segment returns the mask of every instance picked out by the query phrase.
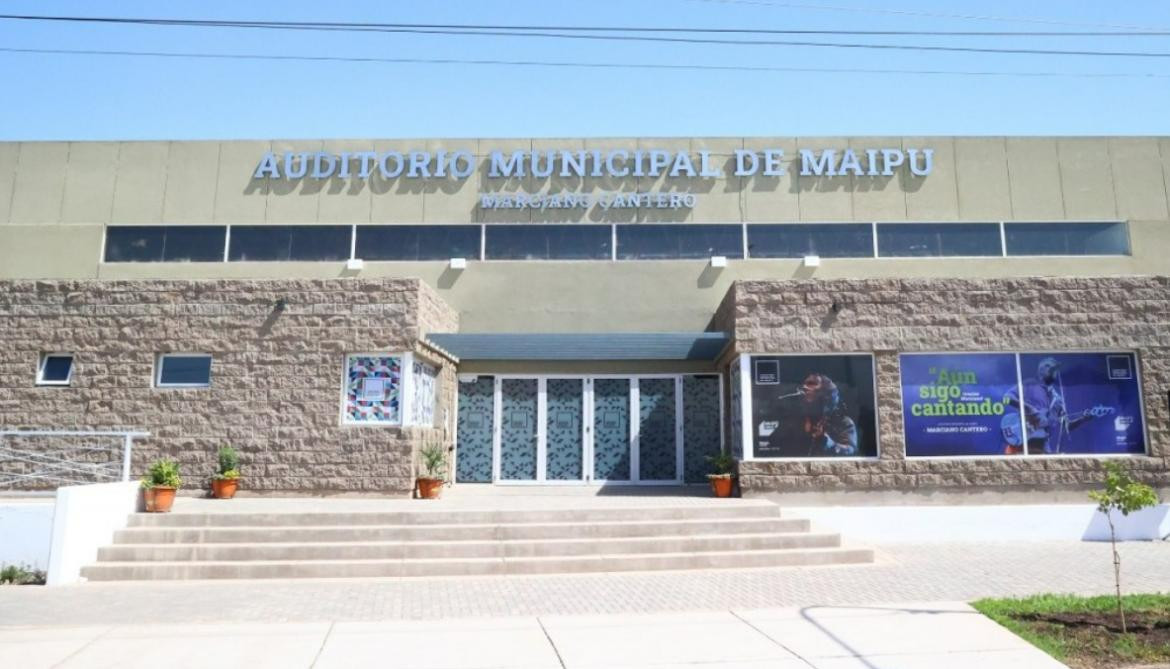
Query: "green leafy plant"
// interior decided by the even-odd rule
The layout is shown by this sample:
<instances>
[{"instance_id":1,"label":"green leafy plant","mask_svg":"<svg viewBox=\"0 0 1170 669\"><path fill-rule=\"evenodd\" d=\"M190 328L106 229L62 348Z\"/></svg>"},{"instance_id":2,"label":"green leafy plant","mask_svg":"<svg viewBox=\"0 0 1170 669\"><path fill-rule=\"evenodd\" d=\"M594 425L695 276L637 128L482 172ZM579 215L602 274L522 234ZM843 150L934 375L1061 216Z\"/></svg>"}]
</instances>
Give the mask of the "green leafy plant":
<instances>
[{"instance_id":1,"label":"green leafy plant","mask_svg":"<svg viewBox=\"0 0 1170 669\"><path fill-rule=\"evenodd\" d=\"M229 480L240 478L239 463L239 457L237 451L233 448L229 446L223 446L218 451L218 470L212 477L217 480Z\"/></svg>"},{"instance_id":2,"label":"green leafy plant","mask_svg":"<svg viewBox=\"0 0 1170 669\"><path fill-rule=\"evenodd\" d=\"M162 459L151 464L146 476L141 479L141 487L145 489L156 487L166 487L179 488L182 484L178 465L174 460Z\"/></svg>"},{"instance_id":3,"label":"green leafy plant","mask_svg":"<svg viewBox=\"0 0 1170 669\"><path fill-rule=\"evenodd\" d=\"M424 474L427 478L440 479L444 477L446 466L446 451L441 444L432 443L423 446L419 451L422 462Z\"/></svg>"},{"instance_id":4,"label":"green leafy plant","mask_svg":"<svg viewBox=\"0 0 1170 669\"><path fill-rule=\"evenodd\" d=\"M46 581L46 573L42 570L33 569L23 565L8 565L0 569L0 585L43 585Z\"/></svg>"},{"instance_id":5,"label":"green leafy plant","mask_svg":"<svg viewBox=\"0 0 1170 669\"><path fill-rule=\"evenodd\" d=\"M706 458L710 464L711 474L717 476L730 476L734 468L735 460L730 454L721 452L717 454Z\"/></svg>"},{"instance_id":6,"label":"green leafy plant","mask_svg":"<svg viewBox=\"0 0 1170 669\"><path fill-rule=\"evenodd\" d=\"M1104 464L1106 476L1104 489L1090 492L1089 497L1097 503L1099 512L1105 515L1109 527L1114 569L1117 610L1119 615L1123 634L1127 632L1126 622L1121 589L1121 559L1117 549L1116 532L1111 512L1118 512L1125 516L1145 508L1157 505L1159 501L1156 492L1149 486L1133 479L1125 469L1117 462L1111 461Z\"/></svg>"}]
</instances>

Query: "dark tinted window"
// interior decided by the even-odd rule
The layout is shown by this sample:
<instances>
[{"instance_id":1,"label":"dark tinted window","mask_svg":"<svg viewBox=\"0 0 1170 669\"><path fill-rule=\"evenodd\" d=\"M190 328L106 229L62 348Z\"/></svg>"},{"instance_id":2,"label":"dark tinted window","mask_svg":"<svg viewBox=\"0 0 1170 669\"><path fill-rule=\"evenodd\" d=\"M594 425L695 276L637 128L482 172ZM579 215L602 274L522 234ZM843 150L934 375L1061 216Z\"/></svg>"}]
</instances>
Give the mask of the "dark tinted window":
<instances>
[{"instance_id":1,"label":"dark tinted window","mask_svg":"<svg viewBox=\"0 0 1170 669\"><path fill-rule=\"evenodd\" d=\"M47 355L43 360L39 382L49 384L63 384L68 383L71 377L71 371L73 363L73 356L69 355Z\"/></svg>"},{"instance_id":2,"label":"dark tinted window","mask_svg":"<svg viewBox=\"0 0 1170 669\"><path fill-rule=\"evenodd\" d=\"M742 227L737 225L679 224L666 225L660 224L617 225L617 258L622 259L656 259L709 258L713 256L743 257Z\"/></svg>"},{"instance_id":3,"label":"dark tinted window","mask_svg":"<svg viewBox=\"0 0 1170 669\"><path fill-rule=\"evenodd\" d=\"M165 355L160 357L157 385L161 386L174 385L196 385L203 386L210 385L211 357L204 355Z\"/></svg>"},{"instance_id":4,"label":"dark tinted window","mask_svg":"<svg viewBox=\"0 0 1170 669\"><path fill-rule=\"evenodd\" d=\"M226 227L222 226L168 226L165 230L163 261L190 261L223 262Z\"/></svg>"},{"instance_id":5,"label":"dark tinted window","mask_svg":"<svg viewBox=\"0 0 1170 669\"><path fill-rule=\"evenodd\" d=\"M871 224L753 224L747 226L749 257L758 258L797 258L812 255L829 258L840 257L873 257L873 233Z\"/></svg>"},{"instance_id":6,"label":"dark tinted window","mask_svg":"<svg viewBox=\"0 0 1170 669\"><path fill-rule=\"evenodd\" d=\"M878 223L877 230L879 255L886 257L947 256L1002 256L999 224L994 223L966 223L890 224Z\"/></svg>"},{"instance_id":7,"label":"dark tinted window","mask_svg":"<svg viewBox=\"0 0 1170 669\"><path fill-rule=\"evenodd\" d=\"M1127 227L1125 223L1062 223L1005 223L1005 238L1008 255L1129 255L1130 251Z\"/></svg>"},{"instance_id":8,"label":"dark tinted window","mask_svg":"<svg viewBox=\"0 0 1170 669\"><path fill-rule=\"evenodd\" d=\"M563 260L590 259L607 260L611 258L612 231L609 225L502 225L488 224L485 229L485 259L507 260L522 259L559 259Z\"/></svg>"},{"instance_id":9,"label":"dark tinted window","mask_svg":"<svg viewBox=\"0 0 1170 669\"><path fill-rule=\"evenodd\" d=\"M471 225L380 225L376 226L358 226L355 257L368 260L444 260L452 258L479 259L481 226Z\"/></svg>"},{"instance_id":10,"label":"dark tinted window","mask_svg":"<svg viewBox=\"0 0 1170 669\"><path fill-rule=\"evenodd\" d=\"M222 261L226 231L225 226L108 226L106 232L105 262L184 262L189 261L212 262Z\"/></svg>"},{"instance_id":11,"label":"dark tinted window","mask_svg":"<svg viewBox=\"0 0 1170 669\"><path fill-rule=\"evenodd\" d=\"M106 228L105 262L162 262L165 233L165 226L110 226Z\"/></svg>"},{"instance_id":12,"label":"dark tinted window","mask_svg":"<svg viewBox=\"0 0 1170 669\"><path fill-rule=\"evenodd\" d=\"M326 261L345 260L350 257L351 227L338 225L326 226L235 226L231 227L229 259L233 261Z\"/></svg>"}]
</instances>

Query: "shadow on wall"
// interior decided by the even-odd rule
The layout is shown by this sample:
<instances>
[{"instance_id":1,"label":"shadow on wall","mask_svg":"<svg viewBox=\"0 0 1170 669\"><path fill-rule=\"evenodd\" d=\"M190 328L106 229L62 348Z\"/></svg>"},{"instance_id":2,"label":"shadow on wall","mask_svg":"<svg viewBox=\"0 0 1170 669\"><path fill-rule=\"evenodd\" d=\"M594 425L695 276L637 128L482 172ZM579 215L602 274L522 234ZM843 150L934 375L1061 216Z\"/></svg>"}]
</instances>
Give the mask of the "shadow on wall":
<instances>
[{"instance_id":1,"label":"shadow on wall","mask_svg":"<svg viewBox=\"0 0 1170 669\"><path fill-rule=\"evenodd\" d=\"M698 288L711 288L715 286L723 272L723 268L714 267L709 263L704 265L703 269L697 279L696 284Z\"/></svg>"},{"instance_id":2,"label":"shadow on wall","mask_svg":"<svg viewBox=\"0 0 1170 669\"><path fill-rule=\"evenodd\" d=\"M438 277L437 284L438 289L448 289L453 288L458 279L462 276L464 270L454 268L447 266Z\"/></svg>"}]
</instances>

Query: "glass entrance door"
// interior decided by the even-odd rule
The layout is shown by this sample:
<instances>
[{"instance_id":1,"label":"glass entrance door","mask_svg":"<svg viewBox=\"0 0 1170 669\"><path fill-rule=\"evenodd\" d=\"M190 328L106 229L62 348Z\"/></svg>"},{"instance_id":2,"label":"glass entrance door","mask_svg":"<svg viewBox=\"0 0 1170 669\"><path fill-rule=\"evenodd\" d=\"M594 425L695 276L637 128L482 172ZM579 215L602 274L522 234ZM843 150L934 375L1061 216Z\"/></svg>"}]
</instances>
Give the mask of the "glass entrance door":
<instances>
[{"instance_id":1,"label":"glass entrance door","mask_svg":"<svg viewBox=\"0 0 1170 669\"><path fill-rule=\"evenodd\" d=\"M487 483L492 481L493 469L494 402L495 384L493 377L476 377L472 379L461 379L458 385L456 482Z\"/></svg>"},{"instance_id":2,"label":"glass entrance door","mask_svg":"<svg viewBox=\"0 0 1170 669\"><path fill-rule=\"evenodd\" d=\"M640 378L638 382L638 414L639 422L636 439L639 482L677 482L679 478L679 413L676 400L677 396L677 378Z\"/></svg>"},{"instance_id":3,"label":"glass entrance door","mask_svg":"<svg viewBox=\"0 0 1170 669\"><path fill-rule=\"evenodd\" d=\"M538 469L538 450L540 433L538 427L539 396L537 379L502 378L499 382L497 394L499 404L498 417L499 429L497 467L497 481L533 481L537 479Z\"/></svg>"},{"instance_id":4,"label":"glass entrance door","mask_svg":"<svg viewBox=\"0 0 1170 669\"><path fill-rule=\"evenodd\" d=\"M632 432L630 428L631 380L627 378L595 378L592 383L593 432L592 449L593 479L597 481L631 481Z\"/></svg>"},{"instance_id":5,"label":"glass entrance door","mask_svg":"<svg viewBox=\"0 0 1170 669\"><path fill-rule=\"evenodd\" d=\"M586 380L579 378L550 378L545 380L545 425L543 445L544 463L544 477L546 481L580 481L584 479L585 469L585 440L584 419L585 405L584 400Z\"/></svg>"},{"instance_id":6,"label":"glass entrance door","mask_svg":"<svg viewBox=\"0 0 1170 669\"><path fill-rule=\"evenodd\" d=\"M681 375L663 376L595 377L550 376L546 377L499 377L495 378L494 409L493 480L500 483L567 483L576 482L681 483L683 479L683 435ZM468 388L466 399L471 400L472 389Z\"/></svg>"}]
</instances>

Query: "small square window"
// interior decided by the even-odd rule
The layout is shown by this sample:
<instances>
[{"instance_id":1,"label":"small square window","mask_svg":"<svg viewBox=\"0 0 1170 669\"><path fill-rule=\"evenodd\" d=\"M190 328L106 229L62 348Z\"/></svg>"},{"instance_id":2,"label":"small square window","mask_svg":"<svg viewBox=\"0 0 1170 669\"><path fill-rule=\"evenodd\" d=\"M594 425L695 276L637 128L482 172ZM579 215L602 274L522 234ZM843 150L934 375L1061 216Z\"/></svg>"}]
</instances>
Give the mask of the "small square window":
<instances>
[{"instance_id":1,"label":"small square window","mask_svg":"<svg viewBox=\"0 0 1170 669\"><path fill-rule=\"evenodd\" d=\"M42 355L38 369L37 385L56 385L65 386L70 385L74 360L72 354L53 353Z\"/></svg>"},{"instance_id":2,"label":"small square window","mask_svg":"<svg viewBox=\"0 0 1170 669\"><path fill-rule=\"evenodd\" d=\"M164 354L159 356L156 366L156 376L155 383L156 387L192 387L196 388L211 387L211 367L212 359L210 355L202 354Z\"/></svg>"}]
</instances>

